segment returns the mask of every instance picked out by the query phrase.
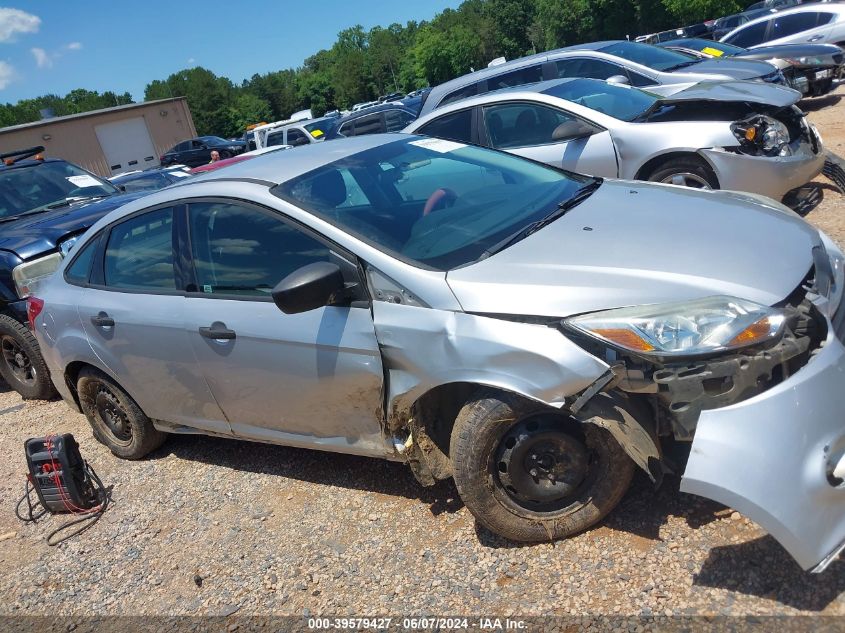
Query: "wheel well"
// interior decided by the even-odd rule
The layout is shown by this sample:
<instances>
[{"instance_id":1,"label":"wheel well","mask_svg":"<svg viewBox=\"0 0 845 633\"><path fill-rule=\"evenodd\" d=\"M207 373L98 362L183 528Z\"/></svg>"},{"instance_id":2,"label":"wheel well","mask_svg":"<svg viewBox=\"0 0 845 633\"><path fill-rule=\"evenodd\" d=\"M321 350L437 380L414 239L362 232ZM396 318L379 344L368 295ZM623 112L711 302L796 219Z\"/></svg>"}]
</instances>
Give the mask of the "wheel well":
<instances>
[{"instance_id":1,"label":"wheel well","mask_svg":"<svg viewBox=\"0 0 845 633\"><path fill-rule=\"evenodd\" d=\"M671 160L683 158L695 160L703 165L712 172L712 168L707 161L698 154L694 152L686 152L673 152L660 155L652 158L640 167L635 177L638 180L646 180L650 174L654 172L659 166Z\"/></svg>"},{"instance_id":2,"label":"wheel well","mask_svg":"<svg viewBox=\"0 0 845 633\"><path fill-rule=\"evenodd\" d=\"M99 370L97 367L89 363L82 361L75 361L66 366L64 374L65 382L77 405L80 406L80 403L76 385L77 385L79 374L83 368L88 367Z\"/></svg>"}]
</instances>

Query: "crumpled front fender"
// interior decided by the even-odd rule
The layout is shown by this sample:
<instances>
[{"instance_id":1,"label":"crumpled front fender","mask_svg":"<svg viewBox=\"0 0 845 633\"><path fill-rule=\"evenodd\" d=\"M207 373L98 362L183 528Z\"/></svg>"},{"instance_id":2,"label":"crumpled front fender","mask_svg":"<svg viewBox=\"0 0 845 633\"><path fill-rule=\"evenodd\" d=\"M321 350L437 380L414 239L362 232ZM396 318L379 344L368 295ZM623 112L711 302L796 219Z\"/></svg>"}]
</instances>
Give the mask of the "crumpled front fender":
<instances>
[{"instance_id":1,"label":"crumpled front fender","mask_svg":"<svg viewBox=\"0 0 845 633\"><path fill-rule=\"evenodd\" d=\"M566 398L584 390L608 370L608 365L571 342L559 330L547 326L456 312L375 301L373 305L375 331L381 350L387 378L387 415L401 415L407 412L418 398L431 389L448 383L467 382L501 388L559 408L565 403Z\"/></svg>"}]
</instances>

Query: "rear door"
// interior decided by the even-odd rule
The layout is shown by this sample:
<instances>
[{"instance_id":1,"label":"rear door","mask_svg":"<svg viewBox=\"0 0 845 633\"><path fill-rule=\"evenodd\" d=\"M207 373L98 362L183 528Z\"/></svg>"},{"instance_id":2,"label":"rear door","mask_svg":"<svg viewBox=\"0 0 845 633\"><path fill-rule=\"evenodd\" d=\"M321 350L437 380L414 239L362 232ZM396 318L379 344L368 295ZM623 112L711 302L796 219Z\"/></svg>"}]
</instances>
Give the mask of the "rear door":
<instances>
[{"instance_id":1,"label":"rear door","mask_svg":"<svg viewBox=\"0 0 845 633\"><path fill-rule=\"evenodd\" d=\"M174 223L175 207L153 208L126 218L105 230L93 265L89 285L80 295L79 316L94 353L149 417L217 433L230 434L230 429L221 410L215 402L198 367L185 330L185 297L175 254L182 249Z\"/></svg>"},{"instance_id":2,"label":"rear door","mask_svg":"<svg viewBox=\"0 0 845 633\"><path fill-rule=\"evenodd\" d=\"M558 137L558 129L579 120L574 114L545 104L525 102L503 102L482 107L482 118L488 146L579 173L612 178L618 175L616 152L609 132L594 125L594 133L578 138Z\"/></svg>"},{"instance_id":3,"label":"rear door","mask_svg":"<svg viewBox=\"0 0 845 633\"><path fill-rule=\"evenodd\" d=\"M285 315L273 303L270 292L280 280L306 264L328 260L341 266L350 285L362 291L363 285L349 256L307 229L268 209L226 199L190 203L188 213L195 278L187 298L186 321L190 343L210 388L230 422L234 434L245 438L365 454L384 454L381 421L383 372L368 301L359 302L346 306L328 306L300 314Z\"/></svg>"}]
</instances>

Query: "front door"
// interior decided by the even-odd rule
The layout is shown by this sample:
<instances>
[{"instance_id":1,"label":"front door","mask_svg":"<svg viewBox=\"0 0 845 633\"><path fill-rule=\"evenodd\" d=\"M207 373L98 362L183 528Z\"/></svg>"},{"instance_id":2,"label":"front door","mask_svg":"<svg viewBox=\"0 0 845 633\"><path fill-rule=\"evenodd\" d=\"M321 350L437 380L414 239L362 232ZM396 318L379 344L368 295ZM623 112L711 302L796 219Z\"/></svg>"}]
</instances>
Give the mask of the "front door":
<instances>
[{"instance_id":1,"label":"front door","mask_svg":"<svg viewBox=\"0 0 845 633\"><path fill-rule=\"evenodd\" d=\"M78 307L80 319L92 349L103 365L135 400L148 417L216 433L230 434L229 426L211 394L199 369L184 330L185 297L179 285L175 268L174 208L167 207L152 210L130 217L113 226L105 237L104 253L98 254L92 269L89 287L85 289Z\"/></svg>"},{"instance_id":2,"label":"front door","mask_svg":"<svg viewBox=\"0 0 845 633\"><path fill-rule=\"evenodd\" d=\"M502 150L554 166L589 175L614 178L618 176L617 157L609 131L595 127L592 134L570 139L557 139L555 133L559 126L578 120L575 116L560 109L538 103L512 102L483 107L483 118L488 140L491 147Z\"/></svg>"},{"instance_id":3,"label":"front door","mask_svg":"<svg viewBox=\"0 0 845 633\"><path fill-rule=\"evenodd\" d=\"M285 315L272 302L271 289L284 277L303 266L318 261L334 261L344 268L351 284L358 271L337 248L276 212L238 202L213 201L189 204L188 215L195 284L187 298L187 328L192 347L213 394L226 415L235 434L246 438L367 455L384 455L387 451L381 424L383 370L370 310L364 303L360 307L330 306L299 314Z\"/></svg>"}]
</instances>

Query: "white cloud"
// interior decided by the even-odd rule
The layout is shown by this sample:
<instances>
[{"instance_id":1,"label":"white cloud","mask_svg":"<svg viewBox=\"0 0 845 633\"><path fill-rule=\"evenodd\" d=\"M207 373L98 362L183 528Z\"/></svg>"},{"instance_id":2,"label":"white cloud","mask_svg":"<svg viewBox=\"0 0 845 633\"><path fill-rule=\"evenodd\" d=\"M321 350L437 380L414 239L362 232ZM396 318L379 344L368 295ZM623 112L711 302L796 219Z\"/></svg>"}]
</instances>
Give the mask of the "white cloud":
<instances>
[{"instance_id":1,"label":"white cloud","mask_svg":"<svg viewBox=\"0 0 845 633\"><path fill-rule=\"evenodd\" d=\"M191 65L195 64L196 61L195 58L192 57L187 60L187 63Z\"/></svg>"},{"instance_id":2,"label":"white cloud","mask_svg":"<svg viewBox=\"0 0 845 633\"><path fill-rule=\"evenodd\" d=\"M36 63L39 68L47 68L52 67L53 61L49 54L43 49L35 47L30 49L33 56L34 56Z\"/></svg>"},{"instance_id":3,"label":"white cloud","mask_svg":"<svg viewBox=\"0 0 845 633\"><path fill-rule=\"evenodd\" d=\"M7 42L14 41L16 35L23 33L36 33L39 29L41 22L39 17L18 9L0 7L0 42Z\"/></svg>"},{"instance_id":4,"label":"white cloud","mask_svg":"<svg viewBox=\"0 0 845 633\"><path fill-rule=\"evenodd\" d=\"M13 79L15 75L15 72L12 66L6 62L0 60L0 90L4 89Z\"/></svg>"},{"instance_id":5,"label":"white cloud","mask_svg":"<svg viewBox=\"0 0 845 633\"><path fill-rule=\"evenodd\" d=\"M81 50L83 47L81 43L79 42L71 42L65 47L69 50Z\"/></svg>"}]
</instances>

